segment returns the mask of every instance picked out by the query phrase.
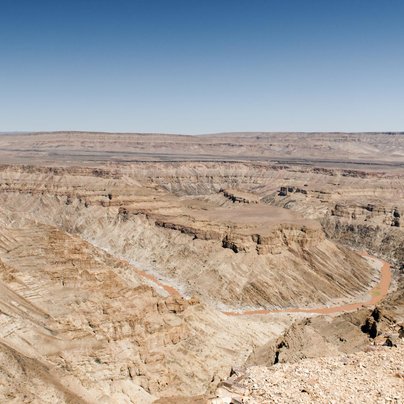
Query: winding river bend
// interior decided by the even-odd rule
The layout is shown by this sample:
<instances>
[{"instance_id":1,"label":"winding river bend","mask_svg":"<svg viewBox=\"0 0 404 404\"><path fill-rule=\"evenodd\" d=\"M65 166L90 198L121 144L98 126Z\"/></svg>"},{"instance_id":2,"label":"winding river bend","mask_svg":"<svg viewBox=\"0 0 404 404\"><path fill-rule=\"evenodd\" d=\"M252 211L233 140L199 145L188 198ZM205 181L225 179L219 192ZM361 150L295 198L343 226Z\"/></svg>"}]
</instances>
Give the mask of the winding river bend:
<instances>
[{"instance_id":1,"label":"winding river bend","mask_svg":"<svg viewBox=\"0 0 404 404\"><path fill-rule=\"evenodd\" d=\"M380 277L378 283L367 293L371 297L367 300L341 305L320 307L318 308L285 308L270 310L265 309L225 311L223 313L229 316L236 316L261 315L283 313L297 313L320 314L333 314L351 311L364 306L371 306L378 303L387 295L392 278L390 264L380 259L370 255L365 252L359 254L381 264L380 265ZM178 297L183 297L177 289L162 282L155 276L138 268L135 268L136 273L154 284L159 288L164 290L169 296Z\"/></svg>"}]
</instances>

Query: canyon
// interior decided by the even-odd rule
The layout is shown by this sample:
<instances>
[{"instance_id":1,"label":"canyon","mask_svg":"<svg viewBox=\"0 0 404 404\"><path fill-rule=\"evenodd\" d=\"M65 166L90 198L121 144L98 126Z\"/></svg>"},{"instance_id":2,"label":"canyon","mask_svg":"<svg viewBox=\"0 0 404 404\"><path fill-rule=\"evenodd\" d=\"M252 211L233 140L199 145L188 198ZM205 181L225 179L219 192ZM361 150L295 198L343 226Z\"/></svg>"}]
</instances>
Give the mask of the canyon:
<instances>
[{"instance_id":1,"label":"canyon","mask_svg":"<svg viewBox=\"0 0 404 404\"><path fill-rule=\"evenodd\" d=\"M375 371L388 387L392 400L404 398L403 381L390 373L404 375L400 360L404 322L403 274L404 252L404 133L236 133L196 136L70 132L0 134L0 401L10 402L89 403L274 402L295 402L302 398L323 403L336 396L322 388L320 396L303 380L292 395L287 386L295 386L293 372L325 366L324 374L343 357L349 363L379 366ZM283 382L277 378L277 398L271 393L271 371L282 375ZM393 367L380 374L380 357L392 358ZM356 368L348 366L339 373L342 386Z\"/></svg>"}]
</instances>

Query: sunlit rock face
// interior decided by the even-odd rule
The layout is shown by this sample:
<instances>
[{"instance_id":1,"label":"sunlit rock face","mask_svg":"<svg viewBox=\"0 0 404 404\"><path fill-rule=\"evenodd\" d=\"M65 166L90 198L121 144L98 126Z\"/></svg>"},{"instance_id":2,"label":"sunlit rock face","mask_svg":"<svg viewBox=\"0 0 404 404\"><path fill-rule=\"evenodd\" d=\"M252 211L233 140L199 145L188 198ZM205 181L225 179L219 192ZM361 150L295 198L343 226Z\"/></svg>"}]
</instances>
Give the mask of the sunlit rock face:
<instances>
[{"instance_id":1,"label":"sunlit rock face","mask_svg":"<svg viewBox=\"0 0 404 404\"><path fill-rule=\"evenodd\" d=\"M118 134L49 133L43 134L0 136L0 336L1 375L0 401L81 402L152 402L157 399L179 402L181 396L192 396L202 400L214 396L218 385L229 376L231 367L271 362L279 349L278 361L301 360L300 356L337 355L367 347L370 338L360 330L369 313L360 311L353 317L325 317L310 324L292 309L330 307L365 301L379 280L379 267L353 250L365 250L394 264L392 287L398 287L383 303L385 318L399 319L402 284L396 280L403 257L404 178L402 164L403 134L320 135L294 134L229 134L201 137L181 137ZM290 314L243 315L255 310L275 310L285 308ZM306 344L309 335L319 342L317 350ZM277 348L284 340L295 349Z\"/></svg>"}]
</instances>

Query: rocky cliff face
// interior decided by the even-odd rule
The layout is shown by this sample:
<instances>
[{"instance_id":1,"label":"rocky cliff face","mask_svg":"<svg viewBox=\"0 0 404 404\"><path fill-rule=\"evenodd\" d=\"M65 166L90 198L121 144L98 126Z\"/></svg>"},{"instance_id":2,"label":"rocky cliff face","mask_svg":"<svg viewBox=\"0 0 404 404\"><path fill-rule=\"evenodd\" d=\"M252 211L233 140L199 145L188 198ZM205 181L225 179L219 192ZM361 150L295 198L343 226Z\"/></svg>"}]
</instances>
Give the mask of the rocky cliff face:
<instances>
[{"instance_id":1,"label":"rocky cliff face","mask_svg":"<svg viewBox=\"0 0 404 404\"><path fill-rule=\"evenodd\" d=\"M357 248L364 248L369 251L374 252L387 259L399 267L404 260L404 231L391 226L382 226L370 223L359 223L352 220L337 219L330 217L325 217L322 223L326 234L331 238L345 244Z\"/></svg>"},{"instance_id":2,"label":"rocky cliff face","mask_svg":"<svg viewBox=\"0 0 404 404\"><path fill-rule=\"evenodd\" d=\"M261 203L248 204L230 200L220 191L214 194L212 189L206 196L180 196L171 194L152 184L149 167L147 174L136 172L133 177L126 171L124 179L117 178L116 173L101 176L90 171L73 171L73 175L25 171L21 173L6 172L13 180L3 180L3 207L21 206L20 212L29 217L77 235L118 257L122 257L158 274L189 296L195 295L203 301L227 310L243 307L264 307L316 305L332 301L349 301L353 294L360 295L368 290L374 278L374 272L362 258L326 239L320 225L288 210Z\"/></svg>"},{"instance_id":3,"label":"rocky cliff face","mask_svg":"<svg viewBox=\"0 0 404 404\"><path fill-rule=\"evenodd\" d=\"M244 361L253 345L263 343L272 333L270 325L249 322L248 330L240 335L239 328L244 324L207 307L193 299L184 300L180 297L162 297L152 288L146 285L132 265L100 250L79 238L52 227L2 211L0 215L0 353L7 361L0 366L0 374L5 382L0 389L2 396L21 402L38 400L60 402L95 402L101 400L109 402L151 402L158 395L200 394L226 375L233 359Z\"/></svg>"},{"instance_id":4,"label":"rocky cliff face","mask_svg":"<svg viewBox=\"0 0 404 404\"><path fill-rule=\"evenodd\" d=\"M75 167L6 166L0 166L0 352L10 366L0 366L0 377L5 381L0 396L17 401L38 399L37 388L47 401L128 402L133 399L147 403L159 397L198 395L214 390L217 384L229 374L232 365L244 363L273 342L291 322L289 315L227 317L221 312L248 308L309 307L362 300L378 278L378 272L364 259L336 241L360 248L366 247L380 255L400 261L403 227L394 224L404 210L402 203L403 181L398 171L389 172L259 163L148 163L87 166L88 162ZM310 355L307 339L313 339L333 353L347 352L353 338L360 345L366 334L356 334L338 320L311 321L288 335L287 344L295 346L294 355L279 347L278 362ZM333 341L335 335L348 341Z\"/></svg>"},{"instance_id":5,"label":"rocky cliff face","mask_svg":"<svg viewBox=\"0 0 404 404\"><path fill-rule=\"evenodd\" d=\"M314 358L328 356L336 356L342 353L349 354L365 349L370 343L368 334L363 331L366 323L371 316L372 309L363 309L352 313L348 313L332 318L325 316L320 316L297 321L285 331L283 335L259 348L251 355L246 364L250 366L260 365L271 366L278 363L293 363L306 358Z\"/></svg>"},{"instance_id":6,"label":"rocky cliff face","mask_svg":"<svg viewBox=\"0 0 404 404\"><path fill-rule=\"evenodd\" d=\"M219 384L215 393L207 402L216 404L228 402L231 400L243 402L261 402L281 400L283 402L325 402L331 398L340 401L354 400L360 402L367 400L376 401L380 398L398 402L404 398L402 384L404 373L401 358L404 348L404 328L402 322L402 300L398 292L388 297L378 309L360 309L352 313L346 313L333 318L322 316L296 321L279 337L260 347L252 353L244 367L233 368L227 380Z\"/></svg>"}]
</instances>

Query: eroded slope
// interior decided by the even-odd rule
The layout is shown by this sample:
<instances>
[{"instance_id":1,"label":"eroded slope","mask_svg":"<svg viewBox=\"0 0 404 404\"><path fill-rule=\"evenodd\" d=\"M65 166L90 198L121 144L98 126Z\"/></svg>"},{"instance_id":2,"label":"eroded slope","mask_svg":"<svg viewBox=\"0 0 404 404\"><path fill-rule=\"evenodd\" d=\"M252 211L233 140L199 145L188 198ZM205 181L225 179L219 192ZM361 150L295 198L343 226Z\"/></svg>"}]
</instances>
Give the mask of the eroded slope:
<instances>
[{"instance_id":1,"label":"eroded slope","mask_svg":"<svg viewBox=\"0 0 404 404\"><path fill-rule=\"evenodd\" d=\"M302 217L289 210L273 207L263 203L233 203L221 192L204 197L175 196L149 183L149 178L143 178L146 186L139 186L139 173L132 176L128 173L121 179L96 176L91 172L84 172L70 178L65 174L22 171L21 175L8 171L3 174L12 177L13 187L3 186L2 200L4 207L41 222L51 224L80 237L118 257L122 257L152 272L160 275L187 296L195 296L222 309L237 309L245 307L293 307L346 302L367 292L378 275L364 259L351 251L326 239L319 223ZM73 183L87 184L77 189Z\"/></svg>"},{"instance_id":2,"label":"eroded slope","mask_svg":"<svg viewBox=\"0 0 404 404\"><path fill-rule=\"evenodd\" d=\"M160 297L151 287L143 285L132 266L125 261L119 260L76 237L67 234L55 228L2 211L0 237L0 268L1 284L0 313L2 354L16 359L10 362L10 371L20 387L17 391L9 380L4 388L3 397L9 397L21 402L25 395L35 398L35 383L43 389L39 395L45 402L62 401L76 396L83 401L95 402L101 399L111 402L151 402L154 395L195 394L205 393L211 383L223 378L236 357L242 362L255 344L262 344L273 332L274 324L250 322L245 332L239 334L239 326L247 323L236 321L193 300ZM34 368L39 370L34 384L28 384L27 372Z\"/></svg>"},{"instance_id":3,"label":"eroded slope","mask_svg":"<svg viewBox=\"0 0 404 404\"><path fill-rule=\"evenodd\" d=\"M362 301L378 278L378 272L363 258L327 237L332 237L358 248L365 247L397 264L402 256L402 225L395 212L403 213L403 178L400 172L364 171L290 166L259 163L193 163L145 163L89 167L64 167L2 166L0 172L0 306L1 352L13 369L0 368L5 379L2 396L20 403L25 395L32 400L39 399L34 387L41 391L41 398L50 402L66 401L147 402L159 397L195 396L214 390L218 382L229 374L232 365L244 363L251 354L267 348L291 321L290 316L227 317L217 309L235 310L248 307L305 307ZM308 326L298 341L313 337L320 327ZM170 287L186 297L167 297ZM394 302L394 317L402 309ZM13 389L13 377L20 388ZM327 338L334 340L333 331ZM35 378L30 369L37 370Z\"/></svg>"}]
</instances>

